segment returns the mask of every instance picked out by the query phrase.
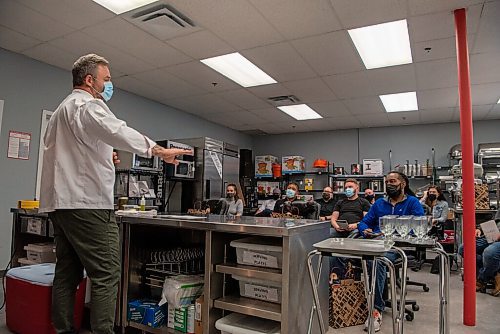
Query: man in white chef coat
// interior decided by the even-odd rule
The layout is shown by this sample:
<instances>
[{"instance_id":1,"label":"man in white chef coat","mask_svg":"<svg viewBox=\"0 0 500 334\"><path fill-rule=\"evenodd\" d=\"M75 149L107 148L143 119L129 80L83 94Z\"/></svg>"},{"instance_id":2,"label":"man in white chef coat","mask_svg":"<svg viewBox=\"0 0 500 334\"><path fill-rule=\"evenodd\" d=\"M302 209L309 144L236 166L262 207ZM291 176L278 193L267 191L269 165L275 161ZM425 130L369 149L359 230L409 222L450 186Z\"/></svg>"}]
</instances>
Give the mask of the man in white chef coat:
<instances>
[{"instance_id":1,"label":"man in white chef coat","mask_svg":"<svg viewBox=\"0 0 500 334\"><path fill-rule=\"evenodd\" d=\"M44 149L40 202L40 212L47 212L53 224L57 259L53 289L52 317L57 333L73 333L73 314L76 288L82 278L84 268L91 281L91 311L90 320L93 332L97 334L111 334L113 330L117 293L120 275L119 233L114 214L113 188L115 179L113 148L129 151L145 157L158 156L168 163L176 163L175 155L190 154L185 150L164 148L115 117L106 103L111 97L113 92L108 61L94 53L80 57L74 64L72 69L73 90L59 105L52 116L43 139Z\"/></svg>"}]
</instances>

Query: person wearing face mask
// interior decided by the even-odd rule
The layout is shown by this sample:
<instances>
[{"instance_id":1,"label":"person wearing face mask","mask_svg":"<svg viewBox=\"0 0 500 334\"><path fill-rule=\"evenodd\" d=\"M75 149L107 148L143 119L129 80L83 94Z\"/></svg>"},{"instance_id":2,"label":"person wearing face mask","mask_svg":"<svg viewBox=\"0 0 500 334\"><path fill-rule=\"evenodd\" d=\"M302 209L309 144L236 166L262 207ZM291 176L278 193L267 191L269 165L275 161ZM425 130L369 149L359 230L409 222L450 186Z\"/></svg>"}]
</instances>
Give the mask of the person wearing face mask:
<instances>
[{"instance_id":1,"label":"person wearing face mask","mask_svg":"<svg viewBox=\"0 0 500 334\"><path fill-rule=\"evenodd\" d=\"M330 220L335 206L335 202L333 199L333 191L331 187L328 186L323 189L322 198L316 200L317 203L320 204L320 220L324 221L326 220Z\"/></svg>"},{"instance_id":2,"label":"person wearing face mask","mask_svg":"<svg viewBox=\"0 0 500 334\"><path fill-rule=\"evenodd\" d=\"M335 206L331 218L331 224L333 228L331 232L331 237L346 237L357 229L358 224L370 209L370 204L366 199L359 197L358 193L359 191L359 182L355 179L350 178L346 180L344 185L345 189L344 193L346 198L339 200ZM346 220L349 225L345 228L341 227L337 222L337 220Z\"/></svg>"},{"instance_id":3,"label":"person wearing face mask","mask_svg":"<svg viewBox=\"0 0 500 334\"><path fill-rule=\"evenodd\" d=\"M364 197L372 206L375 202L375 195L374 191L370 188L366 188L364 192Z\"/></svg>"},{"instance_id":4,"label":"person wearing face mask","mask_svg":"<svg viewBox=\"0 0 500 334\"><path fill-rule=\"evenodd\" d=\"M429 208L432 215L432 221L433 225L442 224L446 222L448 215L449 208L446 200L441 190L438 186L430 185L424 195L419 202L423 205L425 205Z\"/></svg>"},{"instance_id":5,"label":"person wearing face mask","mask_svg":"<svg viewBox=\"0 0 500 334\"><path fill-rule=\"evenodd\" d=\"M285 198L277 200L274 207L273 212L278 213L283 213L291 215L298 215L302 217L306 217L310 212L314 211L314 207L308 203L305 205L299 205L295 206L294 203L301 202L299 199L299 188L297 184L292 182L293 183L289 183L285 192Z\"/></svg>"},{"instance_id":6,"label":"person wearing face mask","mask_svg":"<svg viewBox=\"0 0 500 334\"><path fill-rule=\"evenodd\" d=\"M238 216L242 216L243 212L243 203L241 199L239 197L237 193L237 188L235 184L228 184L226 188L226 196L225 200L227 201L228 205L228 210L227 214L229 215Z\"/></svg>"},{"instance_id":7,"label":"person wearing face mask","mask_svg":"<svg viewBox=\"0 0 500 334\"><path fill-rule=\"evenodd\" d=\"M362 237L369 238L380 235L379 218L388 215L406 215L423 216L425 211L413 192L409 187L409 181L405 174L395 171L393 171L386 175L386 197L376 200L359 224L358 229ZM375 309L372 315L374 320L375 331L379 331L382 323L382 313L385 307L385 302L383 297L383 293L387 276L387 270L385 265L378 261L376 270L375 295ZM397 258L397 253L389 251L385 253L385 257L394 262ZM365 323L365 329L368 324L368 319Z\"/></svg>"},{"instance_id":8,"label":"person wearing face mask","mask_svg":"<svg viewBox=\"0 0 500 334\"><path fill-rule=\"evenodd\" d=\"M274 188L272 192L272 198L264 201L257 211L255 215L255 216L262 217L270 217L272 213L277 200L281 198L281 190L278 188Z\"/></svg>"},{"instance_id":9,"label":"person wearing face mask","mask_svg":"<svg viewBox=\"0 0 500 334\"><path fill-rule=\"evenodd\" d=\"M114 214L114 204L113 191L115 175L113 148L132 152L144 157L158 156L168 163L177 163L176 155L194 153L188 150L165 149L114 116L107 104L113 93L108 60L94 54L81 56L74 64L72 69L73 90L60 104L51 117L43 140L44 152L43 156L39 212L47 212L53 225L57 260L52 291L52 321L57 333L73 333L73 307L76 289L83 276L84 268L91 280L92 304L90 312L91 326L94 333L113 334L116 302L120 273L119 231Z\"/></svg>"}]
</instances>

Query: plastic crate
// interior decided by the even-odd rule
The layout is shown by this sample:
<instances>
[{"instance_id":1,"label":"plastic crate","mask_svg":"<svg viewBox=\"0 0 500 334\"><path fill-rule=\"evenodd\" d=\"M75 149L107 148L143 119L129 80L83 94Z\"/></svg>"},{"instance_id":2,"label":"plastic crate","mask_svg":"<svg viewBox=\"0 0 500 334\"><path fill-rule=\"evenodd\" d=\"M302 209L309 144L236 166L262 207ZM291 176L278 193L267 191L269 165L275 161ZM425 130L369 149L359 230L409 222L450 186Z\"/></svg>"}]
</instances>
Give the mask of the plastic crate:
<instances>
[{"instance_id":1,"label":"plastic crate","mask_svg":"<svg viewBox=\"0 0 500 334\"><path fill-rule=\"evenodd\" d=\"M283 252L282 247L279 243L278 239L274 240L254 237L249 237L247 238L235 240L230 243L230 246L236 248L237 258L237 263L240 264L264 267L273 268L282 268Z\"/></svg>"},{"instance_id":2,"label":"plastic crate","mask_svg":"<svg viewBox=\"0 0 500 334\"><path fill-rule=\"evenodd\" d=\"M282 290L281 283L279 282L267 281L253 278L243 277L235 275L232 275L232 278L239 281L240 295L244 297L255 299L281 304Z\"/></svg>"},{"instance_id":3,"label":"plastic crate","mask_svg":"<svg viewBox=\"0 0 500 334\"><path fill-rule=\"evenodd\" d=\"M215 325L216 329L221 330L221 334L280 334L280 323L275 321L234 313L229 315L216 321Z\"/></svg>"}]
</instances>

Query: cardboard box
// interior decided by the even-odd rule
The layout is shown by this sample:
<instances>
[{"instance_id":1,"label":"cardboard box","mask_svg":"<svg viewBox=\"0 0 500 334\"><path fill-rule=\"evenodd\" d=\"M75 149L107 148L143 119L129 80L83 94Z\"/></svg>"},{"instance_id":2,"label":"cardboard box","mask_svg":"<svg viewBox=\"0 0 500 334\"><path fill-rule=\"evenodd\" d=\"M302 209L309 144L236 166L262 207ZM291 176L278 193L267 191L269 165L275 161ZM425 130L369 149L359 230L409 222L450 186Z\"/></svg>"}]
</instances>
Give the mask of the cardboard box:
<instances>
[{"instance_id":1,"label":"cardboard box","mask_svg":"<svg viewBox=\"0 0 500 334\"><path fill-rule=\"evenodd\" d=\"M185 333L194 334L194 327L195 319L194 321L195 313L195 305L191 305L179 308L176 308L174 312L174 329L181 332Z\"/></svg>"},{"instance_id":2,"label":"cardboard box","mask_svg":"<svg viewBox=\"0 0 500 334\"><path fill-rule=\"evenodd\" d=\"M383 160L379 159L363 159L363 175L375 175L380 176L384 174L383 169Z\"/></svg>"},{"instance_id":3,"label":"cardboard box","mask_svg":"<svg viewBox=\"0 0 500 334\"><path fill-rule=\"evenodd\" d=\"M283 156L282 159L282 172L283 174L304 173L305 171L305 158L302 156Z\"/></svg>"},{"instance_id":4,"label":"cardboard box","mask_svg":"<svg viewBox=\"0 0 500 334\"><path fill-rule=\"evenodd\" d=\"M195 321L194 328L195 334L203 334L202 310L202 306L204 301L204 298L205 297L201 296L196 300L195 305L195 317L194 315Z\"/></svg>"},{"instance_id":5,"label":"cardboard box","mask_svg":"<svg viewBox=\"0 0 500 334\"><path fill-rule=\"evenodd\" d=\"M166 304L159 306L157 302L151 301L137 300L133 300L128 303L127 316L127 320L135 322L154 328L162 327L165 323L167 311Z\"/></svg>"},{"instance_id":6,"label":"cardboard box","mask_svg":"<svg viewBox=\"0 0 500 334\"><path fill-rule=\"evenodd\" d=\"M273 176L272 169L272 164L274 163L278 163L278 158L274 156L270 155L266 155L262 156L256 156L255 159L255 176L258 177L271 177Z\"/></svg>"}]
</instances>

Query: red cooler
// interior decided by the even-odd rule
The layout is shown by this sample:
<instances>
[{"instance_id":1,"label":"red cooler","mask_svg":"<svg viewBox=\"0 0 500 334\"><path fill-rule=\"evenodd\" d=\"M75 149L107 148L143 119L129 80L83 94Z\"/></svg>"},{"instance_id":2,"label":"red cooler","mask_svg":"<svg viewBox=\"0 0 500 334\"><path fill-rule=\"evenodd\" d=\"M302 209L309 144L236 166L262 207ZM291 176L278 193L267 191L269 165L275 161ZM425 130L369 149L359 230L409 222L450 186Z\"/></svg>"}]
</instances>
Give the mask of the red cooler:
<instances>
[{"instance_id":1,"label":"red cooler","mask_svg":"<svg viewBox=\"0 0 500 334\"><path fill-rule=\"evenodd\" d=\"M55 264L51 263L46 263L22 267L17 267L8 271L6 275L6 323L8 328L12 331L19 334L54 334L55 330L52 324L51 317L52 291L53 280L55 271ZM83 315L86 283L86 278L79 285L76 294L74 316L74 326L76 330L80 330Z\"/></svg>"}]
</instances>

